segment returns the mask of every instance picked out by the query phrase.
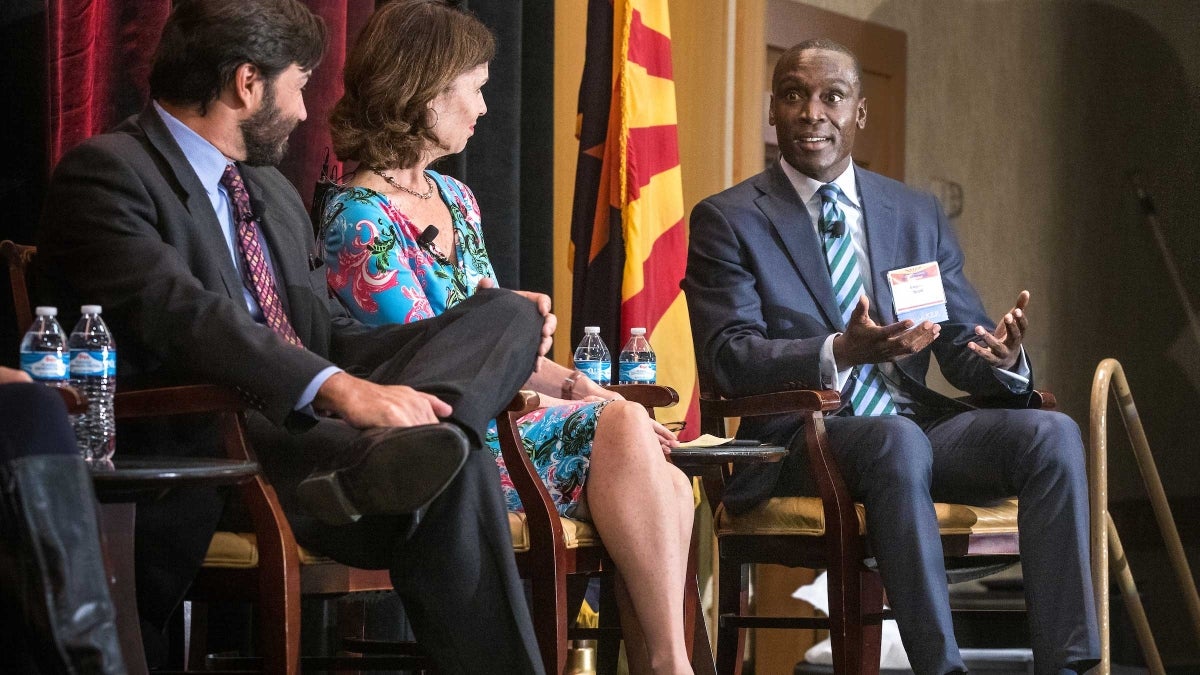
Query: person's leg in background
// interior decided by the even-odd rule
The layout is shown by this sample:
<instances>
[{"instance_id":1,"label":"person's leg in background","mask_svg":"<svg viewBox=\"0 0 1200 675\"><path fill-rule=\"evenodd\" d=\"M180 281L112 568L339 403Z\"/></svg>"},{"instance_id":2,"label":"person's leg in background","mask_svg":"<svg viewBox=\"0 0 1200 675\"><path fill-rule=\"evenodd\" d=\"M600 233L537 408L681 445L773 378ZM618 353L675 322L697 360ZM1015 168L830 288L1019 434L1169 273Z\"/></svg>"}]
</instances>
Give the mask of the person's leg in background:
<instances>
[{"instance_id":1,"label":"person's leg in background","mask_svg":"<svg viewBox=\"0 0 1200 675\"><path fill-rule=\"evenodd\" d=\"M0 635L0 671L28 673L32 667L46 673L125 673L101 552L94 495L88 470L78 453L64 404L56 391L37 383L0 384L0 595L4 609Z\"/></svg>"}]
</instances>

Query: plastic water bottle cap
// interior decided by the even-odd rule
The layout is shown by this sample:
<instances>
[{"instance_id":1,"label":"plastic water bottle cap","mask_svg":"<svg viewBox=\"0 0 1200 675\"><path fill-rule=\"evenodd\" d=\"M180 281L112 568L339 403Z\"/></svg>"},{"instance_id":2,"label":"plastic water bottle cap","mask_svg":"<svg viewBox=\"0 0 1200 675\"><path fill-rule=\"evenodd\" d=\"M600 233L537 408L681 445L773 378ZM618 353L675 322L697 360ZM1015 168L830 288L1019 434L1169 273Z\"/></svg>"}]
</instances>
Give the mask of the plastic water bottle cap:
<instances>
[{"instance_id":1,"label":"plastic water bottle cap","mask_svg":"<svg viewBox=\"0 0 1200 675\"><path fill-rule=\"evenodd\" d=\"M631 335L638 336L646 334L646 329L643 327L636 327L631 329Z\"/></svg>"},{"instance_id":2,"label":"plastic water bottle cap","mask_svg":"<svg viewBox=\"0 0 1200 675\"><path fill-rule=\"evenodd\" d=\"M99 305L82 305L80 309L81 314L102 314L102 307Z\"/></svg>"},{"instance_id":3,"label":"plastic water bottle cap","mask_svg":"<svg viewBox=\"0 0 1200 675\"><path fill-rule=\"evenodd\" d=\"M57 314L57 308L50 306L37 306L34 313L38 316L46 316L55 317Z\"/></svg>"},{"instance_id":4,"label":"plastic water bottle cap","mask_svg":"<svg viewBox=\"0 0 1200 675\"><path fill-rule=\"evenodd\" d=\"M591 334L599 334L599 326L586 326L584 329L584 335Z\"/></svg>"}]
</instances>

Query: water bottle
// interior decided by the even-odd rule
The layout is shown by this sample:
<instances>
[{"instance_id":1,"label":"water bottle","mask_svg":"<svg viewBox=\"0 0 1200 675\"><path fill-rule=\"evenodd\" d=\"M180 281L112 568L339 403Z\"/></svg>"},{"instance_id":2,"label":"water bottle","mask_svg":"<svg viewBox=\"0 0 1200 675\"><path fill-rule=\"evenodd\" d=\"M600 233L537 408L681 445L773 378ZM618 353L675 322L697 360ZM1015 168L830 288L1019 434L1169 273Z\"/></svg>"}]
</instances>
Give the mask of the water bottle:
<instances>
[{"instance_id":1,"label":"water bottle","mask_svg":"<svg viewBox=\"0 0 1200 675\"><path fill-rule=\"evenodd\" d=\"M36 318L22 340L20 347L20 361L21 369L30 375L33 380L52 386L65 386L68 382L68 371L66 358L64 333L56 319L57 311L55 307L38 306L35 311Z\"/></svg>"},{"instance_id":2,"label":"water bottle","mask_svg":"<svg viewBox=\"0 0 1200 675\"><path fill-rule=\"evenodd\" d=\"M584 330L584 336L574 354L574 363L576 368L582 372L590 379L601 386L608 386L611 382L611 355L599 334L599 326L586 326Z\"/></svg>"},{"instance_id":3,"label":"water bottle","mask_svg":"<svg viewBox=\"0 0 1200 675\"><path fill-rule=\"evenodd\" d=\"M631 336L621 352L619 358L619 384L656 384L656 359L655 354L645 336L646 329L641 327L631 328Z\"/></svg>"},{"instance_id":4,"label":"water bottle","mask_svg":"<svg viewBox=\"0 0 1200 675\"><path fill-rule=\"evenodd\" d=\"M89 400L87 411L76 417L74 425L76 440L84 460L104 462L110 460L115 448L115 422L113 406L115 387L117 350L110 333L101 316L101 306L84 304L81 308L81 317L70 335L68 342L70 353L70 374L72 382Z\"/></svg>"}]
</instances>

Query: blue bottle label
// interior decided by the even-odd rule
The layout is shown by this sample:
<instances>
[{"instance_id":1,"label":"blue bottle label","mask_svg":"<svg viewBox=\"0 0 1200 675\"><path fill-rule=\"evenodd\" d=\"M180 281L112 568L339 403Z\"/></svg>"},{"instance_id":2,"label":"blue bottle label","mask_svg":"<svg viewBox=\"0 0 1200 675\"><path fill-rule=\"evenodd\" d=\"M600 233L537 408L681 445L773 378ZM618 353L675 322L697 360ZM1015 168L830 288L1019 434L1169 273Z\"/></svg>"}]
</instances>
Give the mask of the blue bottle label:
<instances>
[{"instance_id":1,"label":"blue bottle label","mask_svg":"<svg viewBox=\"0 0 1200 675\"><path fill-rule=\"evenodd\" d=\"M629 382L637 384L654 384L656 381L656 363L650 362L620 362L620 382L624 383Z\"/></svg>"},{"instance_id":2,"label":"blue bottle label","mask_svg":"<svg viewBox=\"0 0 1200 675\"><path fill-rule=\"evenodd\" d=\"M606 385L610 382L611 366L611 362L606 360L603 361L593 360L587 361L574 361L575 367L583 373L594 382L601 385Z\"/></svg>"},{"instance_id":3,"label":"blue bottle label","mask_svg":"<svg viewBox=\"0 0 1200 675\"><path fill-rule=\"evenodd\" d=\"M575 367L593 381L599 382L601 378L602 362L598 360L578 361L575 361Z\"/></svg>"},{"instance_id":4,"label":"blue bottle label","mask_svg":"<svg viewBox=\"0 0 1200 675\"><path fill-rule=\"evenodd\" d=\"M67 379L67 361L61 353L45 352L27 352L20 355L21 369L27 373L34 379L44 381L62 381Z\"/></svg>"},{"instance_id":5,"label":"blue bottle label","mask_svg":"<svg viewBox=\"0 0 1200 675\"><path fill-rule=\"evenodd\" d=\"M101 376L116 377L116 352L112 350L71 350L70 365L70 373L72 377L89 376Z\"/></svg>"}]
</instances>

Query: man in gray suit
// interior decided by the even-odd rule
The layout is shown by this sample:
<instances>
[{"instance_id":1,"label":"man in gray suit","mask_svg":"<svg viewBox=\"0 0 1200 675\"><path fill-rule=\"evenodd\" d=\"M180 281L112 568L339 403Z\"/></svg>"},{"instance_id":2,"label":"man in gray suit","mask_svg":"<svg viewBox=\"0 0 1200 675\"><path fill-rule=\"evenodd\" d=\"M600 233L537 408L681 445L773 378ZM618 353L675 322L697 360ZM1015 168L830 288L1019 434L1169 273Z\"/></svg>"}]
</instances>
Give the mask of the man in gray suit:
<instances>
[{"instance_id":1,"label":"man in gray suit","mask_svg":"<svg viewBox=\"0 0 1200 675\"><path fill-rule=\"evenodd\" d=\"M825 421L830 444L852 494L866 505L868 537L914 670L925 675L965 671L952 629L934 500L978 503L1018 494L1021 549L1037 673L1082 672L1097 663L1099 648L1089 574L1087 490L1082 443L1077 426L1063 414L1019 408L1031 393L1032 373L1021 343L1028 327L1026 291L996 327L988 320L978 296L963 274L963 254L937 200L852 164L855 133L865 127L867 110L857 58L845 47L829 40L810 40L785 51L773 73L770 121L777 129L781 161L748 180L701 202L692 212L686 290L703 389L722 395L737 396L791 388L838 389L846 405ZM733 511L746 511L770 496L810 494L798 416L745 419L738 435L795 445L786 462L745 469L733 477L724 504ZM906 287L892 288L887 272L936 261L945 302L897 317ZM936 394L924 385L931 353L951 384L1011 409L978 409ZM928 284L921 292L937 294Z\"/></svg>"},{"instance_id":2,"label":"man in gray suit","mask_svg":"<svg viewBox=\"0 0 1200 675\"><path fill-rule=\"evenodd\" d=\"M505 406L547 348L554 323L547 297L489 289L434 320L376 328L359 324L329 299L306 212L296 191L275 168L293 128L306 117L302 90L325 49L325 25L296 0L196 0L177 5L164 29L151 76L151 105L114 131L86 141L62 158L50 185L39 243L43 269L58 304L100 303L119 344L124 380L156 384L201 381L237 387L259 410L248 416L249 435L302 544L350 565L389 569L418 637L444 673L542 671L513 554L495 460L482 444L487 422ZM137 550L139 606L144 623L159 629L194 576L221 511L222 499L213 491L180 491L139 511ZM183 419L120 428L119 454L214 454L212 422Z\"/></svg>"}]
</instances>

